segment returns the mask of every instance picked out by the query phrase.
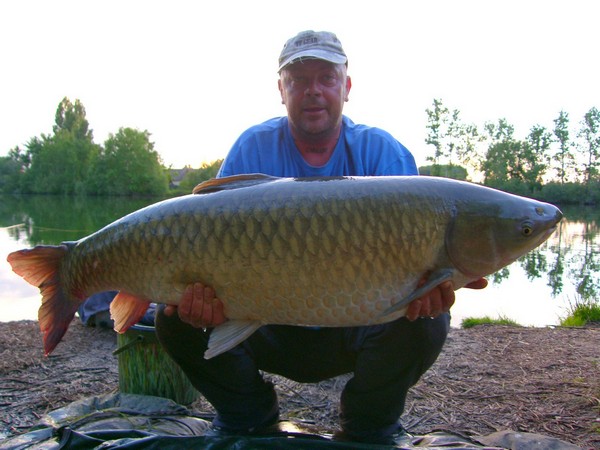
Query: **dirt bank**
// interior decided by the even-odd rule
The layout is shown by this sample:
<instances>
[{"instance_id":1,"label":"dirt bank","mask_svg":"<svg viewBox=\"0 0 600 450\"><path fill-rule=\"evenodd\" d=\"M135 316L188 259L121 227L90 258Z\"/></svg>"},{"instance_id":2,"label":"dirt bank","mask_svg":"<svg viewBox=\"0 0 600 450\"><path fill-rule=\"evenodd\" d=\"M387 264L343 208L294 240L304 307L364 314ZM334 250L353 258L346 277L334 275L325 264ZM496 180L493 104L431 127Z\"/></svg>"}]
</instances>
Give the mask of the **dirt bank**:
<instances>
[{"instance_id":1,"label":"dirt bank","mask_svg":"<svg viewBox=\"0 0 600 450\"><path fill-rule=\"evenodd\" d=\"M441 429L470 434L485 434L504 429L545 434L588 448L600 448L600 328L531 328L492 326L481 326L469 330L453 329L443 353L434 366L410 393L403 422L410 431L419 434ZM42 357L41 334L35 321L0 323L0 438L23 432L35 424L44 413L84 397L112 392L118 389L117 359L111 353L116 347L116 335L110 330L83 327L77 320L73 322L64 340L49 358ZM301 384L273 376L278 388L284 417L313 423L322 430L335 430L339 395L347 376L316 384ZM191 406L205 413L211 409L201 399Z\"/></svg>"}]
</instances>

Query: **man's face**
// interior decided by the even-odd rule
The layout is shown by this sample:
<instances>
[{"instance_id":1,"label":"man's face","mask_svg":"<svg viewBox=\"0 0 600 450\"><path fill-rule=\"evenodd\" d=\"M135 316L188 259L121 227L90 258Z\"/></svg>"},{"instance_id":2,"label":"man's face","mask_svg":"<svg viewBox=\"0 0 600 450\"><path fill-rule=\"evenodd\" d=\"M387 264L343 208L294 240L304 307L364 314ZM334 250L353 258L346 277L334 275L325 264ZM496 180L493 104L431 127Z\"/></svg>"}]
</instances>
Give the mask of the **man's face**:
<instances>
[{"instance_id":1,"label":"man's face","mask_svg":"<svg viewBox=\"0 0 600 450\"><path fill-rule=\"evenodd\" d=\"M346 69L344 65L336 65L323 60L309 59L289 65L282 70L278 84L282 99L282 103L286 105L289 120L293 131L297 137L311 138L328 137L330 133L337 133L341 124L342 113L344 102L348 100L348 96L351 86L350 78L346 74Z\"/></svg>"}]
</instances>

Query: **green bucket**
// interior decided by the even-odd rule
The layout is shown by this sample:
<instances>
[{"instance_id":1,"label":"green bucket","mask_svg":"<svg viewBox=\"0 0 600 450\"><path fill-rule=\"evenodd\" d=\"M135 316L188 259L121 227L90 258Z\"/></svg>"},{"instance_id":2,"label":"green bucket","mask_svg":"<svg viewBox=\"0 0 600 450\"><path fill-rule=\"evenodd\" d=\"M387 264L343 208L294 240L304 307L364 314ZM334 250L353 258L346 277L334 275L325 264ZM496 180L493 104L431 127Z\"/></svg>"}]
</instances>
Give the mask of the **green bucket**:
<instances>
[{"instance_id":1,"label":"green bucket","mask_svg":"<svg viewBox=\"0 0 600 450\"><path fill-rule=\"evenodd\" d=\"M148 395L169 398L182 405L189 405L199 398L199 394L176 363L172 361L163 349L157 339L154 327L137 324L129 328L125 333L117 335L117 349L112 353L118 355L119 387L120 392L126 393Z\"/></svg>"}]
</instances>

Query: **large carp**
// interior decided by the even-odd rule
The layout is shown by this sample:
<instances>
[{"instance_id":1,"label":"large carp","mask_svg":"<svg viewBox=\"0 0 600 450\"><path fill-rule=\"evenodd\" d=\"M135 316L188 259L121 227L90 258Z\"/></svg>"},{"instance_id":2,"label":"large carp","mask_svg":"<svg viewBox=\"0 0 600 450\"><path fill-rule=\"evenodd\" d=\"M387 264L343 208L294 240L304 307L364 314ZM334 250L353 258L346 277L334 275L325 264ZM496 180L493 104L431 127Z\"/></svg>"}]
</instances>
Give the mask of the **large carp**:
<instances>
[{"instance_id":1,"label":"large carp","mask_svg":"<svg viewBox=\"0 0 600 450\"><path fill-rule=\"evenodd\" d=\"M199 185L191 195L166 200L131 213L81 240L54 246L40 246L11 253L7 258L14 271L42 292L39 320L46 355L50 353L62 338L79 305L91 294L107 290L120 290L110 307L116 330L122 333L141 318L151 301L177 305L187 284L199 281L215 288L216 296L223 301L225 315L231 319L213 330L206 357L214 356L238 344L263 324L289 324L315 326L353 326L388 322L404 315L407 304L445 280L452 280L455 289L506 266L547 239L563 215L555 206L466 182L422 176L396 177L276 178L255 174L212 180ZM420 280L427 275L427 282L418 288Z\"/></svg>"}]
</instances>

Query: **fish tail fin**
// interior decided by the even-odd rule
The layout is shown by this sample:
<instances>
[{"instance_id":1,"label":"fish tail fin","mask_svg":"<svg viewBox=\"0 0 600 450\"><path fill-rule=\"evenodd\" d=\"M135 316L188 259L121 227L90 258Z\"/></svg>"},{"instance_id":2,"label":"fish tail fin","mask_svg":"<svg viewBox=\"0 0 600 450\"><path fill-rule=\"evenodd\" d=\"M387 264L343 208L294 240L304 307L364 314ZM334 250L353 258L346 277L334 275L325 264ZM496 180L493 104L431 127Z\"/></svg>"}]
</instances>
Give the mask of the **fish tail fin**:
<instances>
[{"instance_id":1,"label":"fish tail fin","mask_svg":"<svg viewBox=\"0 0 600 450\"><path fill-rule=\"evenodd\" d=\"M34 286L38 287L42 296L42 304L38 312L39 327L43 334L44 352L46 356L51 353L63 337L79 306L79 302L72 298L65 290L60 278L60 266L63 259L68 252L68 246L63 244L59 246L37 246L33 248L16 251L8 255L7 260L12 265L12 270Z\"/></svg>"}]
</instances>

